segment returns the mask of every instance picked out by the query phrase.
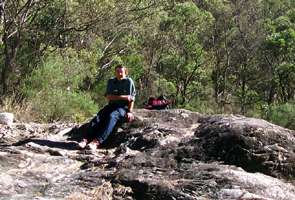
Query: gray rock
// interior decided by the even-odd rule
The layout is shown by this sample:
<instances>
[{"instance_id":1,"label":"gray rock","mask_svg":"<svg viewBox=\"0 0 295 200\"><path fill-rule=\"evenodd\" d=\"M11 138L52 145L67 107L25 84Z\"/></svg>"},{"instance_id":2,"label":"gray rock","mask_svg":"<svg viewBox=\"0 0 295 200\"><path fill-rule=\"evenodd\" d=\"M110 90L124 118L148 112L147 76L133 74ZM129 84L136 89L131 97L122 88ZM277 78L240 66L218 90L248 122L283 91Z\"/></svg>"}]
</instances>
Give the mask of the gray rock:
<instances>
[{"instance_id":1,"label":"gray rock","mask_svg":"<svg viewBox=\"0 0 295 200\"><path fill-rule=\"evenodd\" d=\"M261 172L276 177L294 178L295 174L295 131L288 130L270 123L264 120L252 118L248 118L241 116L210 116L210 117L203 119L195 134L200 139L196 148L198 149L202 148L207 160L211 159L225 162L226 164L237 165L250 172Z\"/></svg>"},{"instance_id":2,"label":"gray rock","mask_svg":"<svg viewBox=\"0 0 295 200\"><path fill-rule=\"evenodd\" d=\"M77 143L83 134L87 133L87 124L82 125L57 123L53 124L22 124L0 127L0 192L0 199L112 199L116 200L135 199L180 199L184 200L237 199L244 200L248 199L279 200L295 199L294 172L294 131L279 127L262 120L237 116L206 116L185 110L178 110L153 111L145 110L135 110L136 118L134 122L125 124L119 128L101 148L95 151L77 149Z\"/></svg>"},{"instance_id":3,"label":"gray rock","mask_svg":"<svg viewBox=\"0 0 295 200\"><path fill-rule=\"evenodd\" d=\"M4 113L0 113L0 124L11 125L13 123L14 117L13 113L9 113L5 112Z\"/></svg>"}]
</instances>

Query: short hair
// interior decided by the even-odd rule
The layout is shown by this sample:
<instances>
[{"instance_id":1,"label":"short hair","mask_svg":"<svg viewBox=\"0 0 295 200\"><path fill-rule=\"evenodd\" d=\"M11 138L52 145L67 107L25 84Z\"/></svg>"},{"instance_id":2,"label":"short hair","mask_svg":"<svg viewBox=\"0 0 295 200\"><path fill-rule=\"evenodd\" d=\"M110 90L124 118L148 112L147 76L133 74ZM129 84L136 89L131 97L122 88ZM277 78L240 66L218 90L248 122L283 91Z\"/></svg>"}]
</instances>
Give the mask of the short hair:
<instances>
[{"instance_id":1,"label":"short hair","mask_svg":"<svg viewBox=\"0 0 295 200\"><path fill-rule=\"evenodd\" d=\"M128 75L128 71L127 67L123 66L125 65L120 64L116 66L115 69L116 70L120 68L125 68L125 72L127 76Z\"/></svg>"}]
</instances>

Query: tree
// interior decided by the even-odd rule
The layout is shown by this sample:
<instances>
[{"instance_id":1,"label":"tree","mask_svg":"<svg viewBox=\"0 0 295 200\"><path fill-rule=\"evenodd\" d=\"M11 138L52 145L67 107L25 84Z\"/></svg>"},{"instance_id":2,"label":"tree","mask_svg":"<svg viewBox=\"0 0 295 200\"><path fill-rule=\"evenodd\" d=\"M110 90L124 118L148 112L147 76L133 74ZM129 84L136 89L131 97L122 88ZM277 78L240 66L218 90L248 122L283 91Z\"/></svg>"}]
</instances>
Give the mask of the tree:
<instances>
[{"instance_id":1,"label":"tree","mask_svg":"<svg viewBox=\"0 0 295 200\"><path fill-rule=\"evenodd\" d=\"M1 82L2 86L1 91L1 95L9 94L15 91L20 83L22 78L32 71L34 67L36 67L38 61L42 56L46 49L50 46L60 47L64 46L65 40L64 42L65 35L74 30L65 26L67 19L67 1L53 0L49 1L43 0L18 0L12 1L4 0L3 5L4 9L3 13L2 30L2 48L4 60L1 70ZM86 27L82 24L75 27L78 31L82 31L80 27Z\"/></svg>"},{"instance_id":2,"label":"tree","mask_svg":"<svg viewBox=\"0 0 295 200\"><path fill-rule=\"evenodd\" d=\"M268 104L273 103L275 95L278 94L278 101L285 103L294 98L294 69L295 61L294 57L295 49L295 24L293 24L287 16L282 16L273 21L270 25L272 30L267 37L264 44L265 59L268 65L271 70L270 82L272 82L269 94L269 99Z\"/></svg>"},{"instance_id":3,"label":"tree","mask_svg":"<svg viewBox=\"0 0 295 200\"><path fill-rule=\"evenodd\" d=\"M4 57L4 62L2 66L1 73L1 78L2 88L1 95L6 94L8 87L10 78L11 80L11 75L16 72L17 68L17 62L16 60L17 54L21 45L21 41L23 37L23 33L29 24L31 19L35 17L39 9L43 3L43 1L35 1L31 0L25 1L19 0L13 1L9 1L5 0L2 1L3 13L1 13L3 18L2 25L2 46Z\"/></svg>"},{"instance_id":4,"label":"tree","mask_svg":"<svg viewBox=\"0 0 295 200\"><path fill-rule=\"evenodd\" d=\"M214 94L214 100L221 112L225 112L225 108L227 104L231 104L232 99L230 98L232 95L233 89L230 77L230 71L232 64L232 58L236 51L237 45L234 41L236 31L236 27L234 23L233 17L233 13L232 9L231 4L227 4L220 1L212 1L205 4L202 1L197 4L210 12L214 18L214 22L212 28L212 34L207 34L209 35L207 44L206 48L210 53L211 60L212 64L212 69L211 78L213 86Z\"/></svg>"},{"instance_id":5,"label":"tree","mask_svg":"<svg viewBox=\"0 0 295 200\"><path fill-rule=\"evenodd\" d=\"M163 74L166 79L172 81L176 87L176 92L175 96L180 99L180 104L183 105L187 103L201 91L201 86L204 72L203 67L205 67L205 52L202 45L202 39L201 34L206 28L210 27L210 23L212 19L210 14L199 9L195 4L187 2L188 3L179 3L170 11L165 15L163 15L163 19L160 25L160 29L163 33L165 41L163 54L158 67L158 72Z\"/></svg>"}]
</instances>

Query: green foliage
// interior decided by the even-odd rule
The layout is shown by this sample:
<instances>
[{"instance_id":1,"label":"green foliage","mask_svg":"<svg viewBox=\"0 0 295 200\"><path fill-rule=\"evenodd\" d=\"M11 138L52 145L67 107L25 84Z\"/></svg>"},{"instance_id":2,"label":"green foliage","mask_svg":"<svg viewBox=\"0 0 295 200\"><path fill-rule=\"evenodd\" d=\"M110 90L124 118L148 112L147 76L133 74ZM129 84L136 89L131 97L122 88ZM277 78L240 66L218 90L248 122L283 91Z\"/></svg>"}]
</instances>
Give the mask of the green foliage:
<instances>
[{"instance_id":1,"label":"green foliage","mask_svg":"<svg viewBox=\"0 0 295 200\"><path fill-rule=\"evenodd\" d=\"M63 120L83 120L88 117L96 111L96 105L86 93L82 93L79 91L79 87L91 69L87 68L87 65L83 65L78 58L78 54L70 48L69 50L64 52L64 57L54 54L50 54L44 62L41 67L33 71L31 75L24 81L23 93L24 93L28 101L34 102L33 109L39 114L39 118L44 121Z\"/></svg>"},{"instance_id":2,"label":"green foliage","mask_svg":"<svg viewBox=\"0 0 295 200\"><path fill-rule=\"evenodd\" d=\"M37 30L40 30L39 34L40 33L46 35L50 32L54 31L58 31L62 29L63 27L64 22L63 22L61 17L60 16L64 15L65 9L65 3L61 1L57 1L56 0L52 1L49 1L46 7L39 12L36 16L30 18L31 23L33 23L33 24Z\"/></svg>"},{"instance_id":3,"label":"green foliage","mask_svg":"<svg viewBox=\"0 0 295 200\"><path fill-rule=\"evenodd\" d=\"M209 28L213 17L207 12L201 10L194 4L189 2L177 4L173 10L166 15L163 15L163 18L160 24L160 30L166 33L166 46L161 58L159 61L159 65L158 72L163 74L166 79L174 84L177 88L175 96L180 100L180 104L185 104L187 99L191 99L192 95L197 88L202 81L201 77L203 72L202 66L204 63L205 52L201 42L202 38L201 32Z\"/></svg>"},{"instance_id":4,"label":"green foliage","mask_svg":"<svg viewBox=\"0 0 295 200\"><path fill-rule=\"evenodd\" d=\"M290 28L289 28L282 31L273 33L267 38L266 43L268 47L269 48L273 50L274 54L278 56L282 54L285 54L294 52L295 38L295 30Z\"/></svg>"},{"instance_id":5,"label":"green foliage","mask_svg":"<svg viewBox=\"0 0 295 200\"><path fill-rule=\"evenodd\" d=\"M205 100L198 99L193 101L188 104L181 106L181 108L187 109L192 111L201 113L206 114L216 114L216 111L217 109L214 103L206 100Z\"/></svg>"},{"instance_id":6,"label":"green foliage","mask_svg":"<svg viewBox=\"0 0 295 200\"><path fill-rule=\"evenodd\" d=\"M291 129L295 130L295 104L293 103L284 103L286 104L277 105L272 107L271 110L270 117L270 121L278 125Z\"/></svg>"},{"instance_id":7,"label":"green foliage","mask_svg":"<svg viewBox=\"0 0 295 200\"><path fill-rule=\"evenodd\" d=\"M239 102L239 103L244 105L246 110L251 110L252 107L259 101L259 97L258 93L254 90L252 90L247 86L242 90L241 88L237 89L235 93L237 98ZM245 112L244 114L246 114Z\"/></svg>"},{"instance_id":8,"label":"green foliage","mask_svg":"<svg viewBox=\"0 0 295 200\"><path fill-rule=\"evenodd\" d=\"M174 84L171 82L162 77L157 77L157 80L155 82L156 88L157 86L156 93L155 92L154 96L158 96L162 95L167 96L172 96L176 93L176 89L175 84Z\"/></svg>"},{"instance_id":9,"label":"green foliage","mask_svg":"<svg viewBox=\"0 0 295 200\"><path fill-rule=\"evenodd\" d=\"M43 63L41 67L33 71L27 83L29 83L30 87L40 90L45 89L47 90L57 88L65 90L77 90L82 81L88 74L91 71L90 66L84 65L78 57L78 53L72 49L68 49L67 51L62 51L63 57L58 54L49 54Z\"/></svg>"},{"instance_id":10,"label":"green foliage","mask_svg":"<svg viewBox=\"0 0 295 200\"><path fill-rule=\"evenodd\" d=\"M122 58L124 63L128 68L128 74L133 78L131 79L135 80L135 81L140 79L140 77L142 77L144 73L144 60L143 56L139 54L134 53Z\"/></svg>"},{"instance_id":11,"label":"green foliage","mask_svg":"<svg viewBox=\"0 0 295 200\"><path fill-rule=\"evenodd\" d=\"M82 93L69 92L57 89L53 89L46 92L40 92L35 96L29 99L34 102L33 109L38 114L37 118L42 121L53 121L62 120L69 121L82 122L87 119L97 111L97 107L88 94Z\"/></svg>"}]
</instances>

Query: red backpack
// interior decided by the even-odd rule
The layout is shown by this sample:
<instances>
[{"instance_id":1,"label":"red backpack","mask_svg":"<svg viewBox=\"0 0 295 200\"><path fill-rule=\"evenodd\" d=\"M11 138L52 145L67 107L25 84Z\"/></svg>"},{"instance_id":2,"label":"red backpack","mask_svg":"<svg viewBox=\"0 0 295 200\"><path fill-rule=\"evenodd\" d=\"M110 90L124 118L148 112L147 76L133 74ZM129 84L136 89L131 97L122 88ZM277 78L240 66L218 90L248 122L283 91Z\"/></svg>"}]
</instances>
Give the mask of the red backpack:
<instances>
[{"instance_id":1,"label":"red backpack","mask_svg":"<svg viewBox=\"0 0 295 200\"><path fill-rule=\"evenodd\" d=\"M151 97L149 98L147 104L145 106L146 109L155 110L167 109L171 103L171 102L162 96L157 97L159 98Z\"/></svg>"}]
</instances>

